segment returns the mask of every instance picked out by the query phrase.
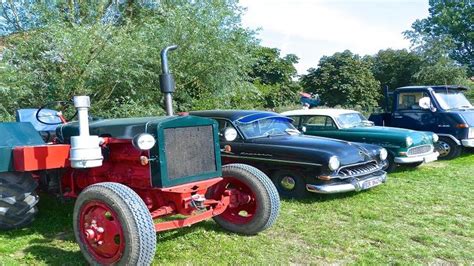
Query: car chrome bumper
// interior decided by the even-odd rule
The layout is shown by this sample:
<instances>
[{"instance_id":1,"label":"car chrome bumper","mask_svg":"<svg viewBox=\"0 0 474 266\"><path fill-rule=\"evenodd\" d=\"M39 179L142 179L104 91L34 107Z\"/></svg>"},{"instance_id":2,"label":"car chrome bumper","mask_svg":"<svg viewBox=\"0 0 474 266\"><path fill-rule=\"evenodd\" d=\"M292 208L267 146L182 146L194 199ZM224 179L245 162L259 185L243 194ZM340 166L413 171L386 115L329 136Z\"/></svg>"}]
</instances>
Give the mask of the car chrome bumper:
<instances>
[{"instance_id":1,"label":"car chrome bumper","mask_svg":"<svg viewBox=\"0 0 474 266\"><path fill-rule=\"evenodd\" d=\"M346 182L342 182L327 184L316 185L314 184L307 184L306 189L310 192L322 194L330 194L365 190L379 185L386 182L387 174L383 171L379 171L369 176L358 178L354 178L343 180Z\"/></svg>"},{"instance_id":2,"label":"car chrome bumper","mask_svg":"<svg viewBox=\"0 0 474 266\"><path fill-rule=\"evenodd\" d=\"M462 146L467 147L474 147L474 139L463 139L462 141L461 139Z\"/></svg>"},{"instance_id":3,"label":"car chrome bumper","mask_svg":"<svg viewBox=\"0 0 474 266\"><path fill-rule=\"evenodd\" d=\"M438 160L439 152L431 152L431 153L419 155L420 156L402 157L396 157L394 158L394 162L400 164L407 164L409 163L426 162L426 163Z\"/></svg>"}]
</instances>

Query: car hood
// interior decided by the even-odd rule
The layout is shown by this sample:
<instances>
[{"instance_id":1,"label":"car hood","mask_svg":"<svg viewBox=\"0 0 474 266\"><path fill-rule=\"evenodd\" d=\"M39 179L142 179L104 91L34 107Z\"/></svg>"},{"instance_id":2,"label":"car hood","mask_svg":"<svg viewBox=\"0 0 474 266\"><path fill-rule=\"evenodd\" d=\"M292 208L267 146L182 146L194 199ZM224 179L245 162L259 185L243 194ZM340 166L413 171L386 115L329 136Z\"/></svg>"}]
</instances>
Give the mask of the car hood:
<instances>
[{"instance_id":1,"label":"car hood","mask_svg":"<svg viewBox=\"0 0 474 266\"><path fill-rule=\"evenodd\" d=\"M295 160L299 160L323 164L327 164L331 156L337 156L342 164L340 165L346 165L376 160L376 156L380 147L374 145L348 142L321 137L308 136L304 135L293 136L287 135L289 136L276 136L263 138L259 138L250 140L250 143L257 144L267 147L275 157L286 157Z\"/></svg>"},{"instance_id":2,"label":"car hood","mask_svg":"<svg viewBox=\"0 0 474 266\"><path fill-rule=\"evenodd\" d=\"M379 141L380 145L387 144L395 145L401 147L406 147L406 138L409 137L413 139L413 145L416 146L416 145L433 144L433 133L429 132L425 132L406 129L400 128L388 127L374 126L369 127L357 127L341 129L340 133L355 135L360 135L360 142L373 141Z\"/></svg>"}]
</instances>

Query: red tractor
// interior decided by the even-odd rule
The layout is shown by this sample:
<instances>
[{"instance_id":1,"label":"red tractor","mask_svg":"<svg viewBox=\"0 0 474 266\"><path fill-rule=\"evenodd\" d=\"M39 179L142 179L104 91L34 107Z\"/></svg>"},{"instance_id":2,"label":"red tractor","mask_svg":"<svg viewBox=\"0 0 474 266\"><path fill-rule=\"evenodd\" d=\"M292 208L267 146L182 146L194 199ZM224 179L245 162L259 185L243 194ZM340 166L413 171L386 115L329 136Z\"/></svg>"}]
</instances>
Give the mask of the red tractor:
<instances>
[{"instance_id":1,"label":"red tractor","mask_svg":"<svg viewBox=\"0 0 474 266\"><path fill-rule=\"evenodd\" d=\"M174 116L172 106L173 78L168 70L167 53L177 47L172 45L161 52L163 72L160 77L160 87L165 96L167 116L157 117L94 120L89 118L88 112L90 101L88 96L76 96L73 101L78 115L78 122L66 122L62 113L42 108L32 111L27 109L17 111L17 123L0 123L0 229L13 229L26 226L33 221L37 210L38 195L36 191L38 186L44 190L69 198L76 198L73 217L75 237L86 260L92 264L148 265L152 262L155 252L157 232L183 227L211 218L218 224L229 231L247 235L256 234L270 227L278 216L280 203L277 191L268 177L256 168L241 164L221 166L218 125L214 120L184 115ZM174 215L180 216L159 221L155 220Z\"/></svg>"}]
</instances>

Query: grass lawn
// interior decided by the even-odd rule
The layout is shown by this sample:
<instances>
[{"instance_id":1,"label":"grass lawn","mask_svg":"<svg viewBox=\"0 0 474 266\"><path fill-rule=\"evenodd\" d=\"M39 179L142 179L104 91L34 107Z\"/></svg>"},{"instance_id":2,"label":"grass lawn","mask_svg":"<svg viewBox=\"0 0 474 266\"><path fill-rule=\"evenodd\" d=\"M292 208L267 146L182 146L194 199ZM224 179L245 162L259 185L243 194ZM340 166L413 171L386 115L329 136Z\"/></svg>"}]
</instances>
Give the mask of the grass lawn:
<instances>
[{"instance_id":1,"label":"grass lawn","mask_svg":"<svg viewBox=\"0 0 474 266\"><path fill-rule=\"evenodd\" d=\"M283 200L280 217L276 225L258 236L250 237L241 236L223 231L211 220L192 227L158 234L158 245L154 263L239 264L286 264L290 263L305 264L337 263L342 264L385 264L389 263L406 264L452 263L461 264L474 264L474 152L452 161L441 161L422 166L418 169L401 169L397 172L389 175L388 183L366 192L331 196L316 196L301 201ZM85 264L74 238L72 228L72 203L62 204L50 196L42 195L39 216L30 228L8 232L0 232L0 265L35 264Z\"/></svg>"}]
</instances>

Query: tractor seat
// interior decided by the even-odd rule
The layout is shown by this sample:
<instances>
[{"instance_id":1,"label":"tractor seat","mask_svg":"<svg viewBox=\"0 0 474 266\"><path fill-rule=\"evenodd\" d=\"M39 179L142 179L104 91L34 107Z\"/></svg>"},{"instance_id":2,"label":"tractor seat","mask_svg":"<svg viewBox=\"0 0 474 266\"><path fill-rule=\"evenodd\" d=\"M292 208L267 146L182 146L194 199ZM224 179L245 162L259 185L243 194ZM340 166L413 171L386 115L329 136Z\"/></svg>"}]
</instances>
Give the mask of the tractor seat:
<instances>
[{"instance_id":1,"label":"tractor seat","mask_svg":"<svg viewBox=\"0 0 474 266\"><path fill-rule=\"evenodd\" d=\"M16 111L16 122L28 122L32 124L36 131L38 131L43 138L45 142L51 142L56 136L56 129L59 125L47 125L40 122L36 119L36 114L39 109L21 109ZM57 111L48 109L43 109L41 112L41 120L48 123L56 124L60 124L61 122L60 118L56 115Z\"/></svg>"}]
</instances>

